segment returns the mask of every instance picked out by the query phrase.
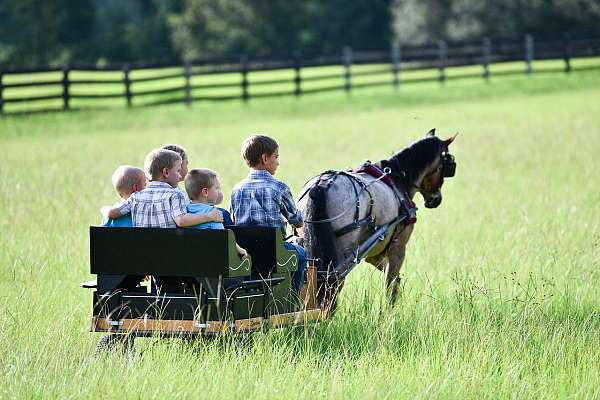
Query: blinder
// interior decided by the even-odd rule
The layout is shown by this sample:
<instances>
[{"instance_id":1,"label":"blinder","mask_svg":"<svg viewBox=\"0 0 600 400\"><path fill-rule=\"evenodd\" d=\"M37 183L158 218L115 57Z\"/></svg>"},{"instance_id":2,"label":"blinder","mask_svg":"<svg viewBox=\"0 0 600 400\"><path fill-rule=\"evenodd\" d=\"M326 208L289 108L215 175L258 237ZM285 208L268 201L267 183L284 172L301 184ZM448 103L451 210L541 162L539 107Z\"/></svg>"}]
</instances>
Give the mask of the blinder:
<instances>
[{"instance_id":1,"label":"blinder","mask_svg":"<svg viewBox=\"0 0 600 400\"><path fill-rule=\"evenodd\" d=\"M449 153L443 153L441 162L442 166L442 176L447 178L456 176L455 175L456 167L456 164L455 159L453 155Z\"/></svg>"}]
</instances>

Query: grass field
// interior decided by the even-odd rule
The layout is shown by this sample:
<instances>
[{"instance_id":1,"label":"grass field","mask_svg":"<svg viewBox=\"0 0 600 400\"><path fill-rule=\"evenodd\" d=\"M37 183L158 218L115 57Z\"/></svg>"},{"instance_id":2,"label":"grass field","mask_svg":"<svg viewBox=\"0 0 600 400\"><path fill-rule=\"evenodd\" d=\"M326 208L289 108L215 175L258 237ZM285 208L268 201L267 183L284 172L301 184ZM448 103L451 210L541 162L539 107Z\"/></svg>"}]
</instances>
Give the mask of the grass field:
<instances>
[{"instance_id":1,"label":"grass field","mask_svg":"<svg viewBox=\"0 0 600 400\"><path fill-rule=\"evenodd\" d=\"M478 79L401 87L397 93L389 89L366 89L348 96L336 92L298 99L291 98L216 104L201 103L188 110L181 106L0 118L0 398L396 398L600 398L600 193L598 180L600 140L600 72L563 74L505 77L485 83ZM239 143L250 132L266 132L280 142L281 165L278 174L296 194L306 179L326 168L351 168L366 159L379 160L419 137L434 126L443 137L460 131L452 150L458 162L457 176L445 183L443 204L436 210L425 209L419 196L419 221L409 245L400 300L394 308L385 307L382 274L363 264L350 275L341 299L341 309L332 320L318 325L255 334L243 341L232 336L213 341L140 339L133 355L92 356L99 334L90 334L91 294L77 287L79 282L90 279L87 228L99 221L99 206L117 201L109 180L117 164L141 165L147 151L169 141L187 146L193 167L206 166L220 172L223 188L230 188L247 173L239 155Z\"/></svg>"}]
</instances>

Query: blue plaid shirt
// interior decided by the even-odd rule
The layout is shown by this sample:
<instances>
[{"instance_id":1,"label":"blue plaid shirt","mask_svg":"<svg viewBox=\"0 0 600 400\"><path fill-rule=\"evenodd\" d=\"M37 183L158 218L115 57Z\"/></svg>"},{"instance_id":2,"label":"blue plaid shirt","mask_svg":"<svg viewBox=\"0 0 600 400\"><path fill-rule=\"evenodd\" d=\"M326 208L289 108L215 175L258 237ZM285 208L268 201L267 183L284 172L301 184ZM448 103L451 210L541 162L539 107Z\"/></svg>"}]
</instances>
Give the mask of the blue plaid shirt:
<instances>
[{"instance_id":1,"label":"blue plaid shirt","mask_svg":"<svg viewBox=\"0 0 600 400\"><path fill-rule=\"evenodd\" d=\"M274 178L267 170L251 170L250 174L233 188L231 199L231 208L236 225L253 225L285 228L287 219L293 225L303 222L302 216L297 208L289 187L284 183Z\"/></svg>"}]
</instances>

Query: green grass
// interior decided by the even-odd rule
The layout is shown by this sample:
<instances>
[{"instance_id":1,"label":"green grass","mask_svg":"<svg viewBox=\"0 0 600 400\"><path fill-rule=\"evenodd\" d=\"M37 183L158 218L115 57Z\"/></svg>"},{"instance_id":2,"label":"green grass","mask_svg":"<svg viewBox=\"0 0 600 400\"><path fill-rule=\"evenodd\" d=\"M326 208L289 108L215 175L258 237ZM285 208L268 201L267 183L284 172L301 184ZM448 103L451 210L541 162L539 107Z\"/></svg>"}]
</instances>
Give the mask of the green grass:
<instances>
[{"instance_id":1,"label":"green grass","mask_svg":"<svg viewBox=\"0 0 600 400\"><path fill-rule=\"evenodd\" d=\"M600 73L588 72L492 78L488 84L479 79L401 86L398 92L386 88L294 98L271 99L252 102L197 103L189 110L180 105L148 109L95 111L1 118L0 128L0 398L282 398L600 398L600 272L600 193L598 186L600 135ZM442 206L432 211L424 208L418 196L419 218L402 271L403 285L397 306L385 307L382 275L367 265L361 265L349 276L336 317L322 324L253 335L244 341L232 336L213 341L139 339L133 355L92 356L99 334L90 334L91 294L76 285L90 278L87 227L99 221L99 206L117 201L109 180L117 164L140 165L149 149L173 141L188 147L192 167L205 166L219 171L225 191L246 174L238 149L242 139L251 132L264 132L278 138L282 162L278 174L297 193L305 180L324 169L353 167L366 159L379 160L419 137L434 126L442 136L461 132L452 148L458 163L457 176L446 181Z\"/></svg>"}]
</instances>

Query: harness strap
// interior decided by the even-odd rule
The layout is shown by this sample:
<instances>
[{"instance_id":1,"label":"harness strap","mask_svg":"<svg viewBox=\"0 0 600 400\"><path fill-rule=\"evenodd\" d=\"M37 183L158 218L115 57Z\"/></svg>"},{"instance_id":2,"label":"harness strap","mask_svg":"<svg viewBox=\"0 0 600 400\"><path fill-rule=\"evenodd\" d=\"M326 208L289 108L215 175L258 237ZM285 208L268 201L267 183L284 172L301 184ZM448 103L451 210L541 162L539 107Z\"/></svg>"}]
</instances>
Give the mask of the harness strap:
<instances>
[{"instance_id":1,"label":"harness strap","mask_svg":"<svg viewBox=\"0 0 600 400\"><path fill-rule=\"evenodd\" d=\"M375 225L375 218L370 215L362 219L349 224L333 232L336 237L340 237L354 230L366 225L374 227Z\"/></svg>"}]
</instances>

